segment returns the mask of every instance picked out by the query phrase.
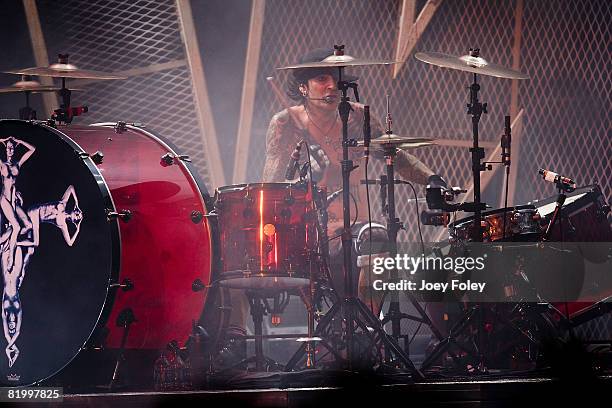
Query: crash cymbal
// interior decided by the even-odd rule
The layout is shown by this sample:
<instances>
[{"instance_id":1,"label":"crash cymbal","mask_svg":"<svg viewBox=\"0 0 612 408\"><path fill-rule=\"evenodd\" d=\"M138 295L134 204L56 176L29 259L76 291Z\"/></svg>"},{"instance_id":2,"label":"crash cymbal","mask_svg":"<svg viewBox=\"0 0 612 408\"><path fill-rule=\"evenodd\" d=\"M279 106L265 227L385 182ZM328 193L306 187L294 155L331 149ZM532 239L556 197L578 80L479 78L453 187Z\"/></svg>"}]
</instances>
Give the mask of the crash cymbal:
<instances>
[{"instance_id":1,"label":"crash cymbal","mask_svg":"<svg viewBox=\"0 0 612 408\"><path fill-rule=\"evenodd\" d=\"M458 57L446 54L434 52L420 52L415 54L415 58L426 63L442 67L448 68L501 78L514 79L529 79L529 76L518 71L499 65L490 63L476 53L476 56L469 55L465 55Z\"/></svg>"},{"instance_id":2,"label":"crash cymbal","mask_svg":"<svg viewBox=\"0 0 612 408\"><path fill-rule=\"evenodd\" d=\"M128 78L99 71L77 69L77 67L71 64L53 64L47 67L36 67L4 71L6 73L42 76L62 78L69 78L92 79L101 80L124 79Z\"/></svg>"},{"instance_id":3,"label":"crash cymbal","mask_svg":"<svg viewBox=\"0 0 612 408\"><path fill-rule=\"evenodd\" d=\"M79 68L72 64L68 63L68 55L60 54L58 60L58 62L45 67L36 67L4 71L8 73L25 75L48 76L46 77L69 78L92 79L101 80L124 79L128 77L119 76L100 71L88 70L79 69Z\"/></svg>"},{"instance_id":4,"label":"crash cymbal","mask_svg":"<svg viewBox=\"0 0 612 408\"><path fill-rule=\"evenodd\" d=\"M279 70L284 70L308 68L320 68L343 67L363 66L386 65L396 64L396 61L378 60L369 60L357 59L349 55L330 55L321 61L296 64L277 68Z\"/></svg>"},{"instance_id":5,"label":"crash cymbal","mask_svg":"<svg viewBox=\"0 0 612 408\"><path fill-rule=\"evenodd\" d=\"M370 143L370 148L380 149L391 146L401 149L409 149L435 145L435 139L421 138L403 137L393 134L383 134L382 136L372 139ZM357 145L363 147L363 141L359 141Z\"/></svg>"}]
</instances>

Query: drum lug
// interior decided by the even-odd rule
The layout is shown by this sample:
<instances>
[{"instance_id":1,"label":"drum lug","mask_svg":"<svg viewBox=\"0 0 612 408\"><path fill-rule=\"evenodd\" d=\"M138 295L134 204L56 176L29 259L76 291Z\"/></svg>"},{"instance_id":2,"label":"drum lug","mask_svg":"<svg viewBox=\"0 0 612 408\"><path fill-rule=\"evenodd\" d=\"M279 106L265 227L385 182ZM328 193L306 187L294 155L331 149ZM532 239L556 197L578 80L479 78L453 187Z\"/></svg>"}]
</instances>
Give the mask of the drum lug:
<instances>
[{"instance_id":1,"label":"drum lug","mask_svg":"<svg viewBox=\"0 0 612 408\"><path fill-rule=\"evenodd\" d=\"M161 157L160 164L165 167L169 166L176 163L176 159L181 160L187 162L191 162L191 158L187 155L174 155L171 153L167 153L162 156Z\"/></svg>"},{"instance_id":2,"label":"drum lug","mask_svg":"<svg viewBox=\"0 0 612 408\"><path fill-rule=\"evenodd\" d=\"M192 291L195 292L199 292L204 290L208 287L198 278L196 278L192 283Z\"/></svg>"},{"instance_id":3,"label":"drum lug","mask_svg":"<svg viewBox=\"0 0 612 408\"><path fill-rule=\"evenodd\" d=\"M104 158L104 154L100 151L96 151L91 157L92 161L97 165L102 164Z\"/></svg>"},{"instance_id":4,"label":"drum lug","mask_svg":"<svg viewBox=\"0 0 612 408\"><path fill-rule=\"evenodd\" d=\"M203 214L199 211L197 210L193 210L190 215L191 219L194 224L197 224L201 222L203 218Z\"/></svg>"},{"instance_id":5,"label":"drum lug","mask_svg":"<svg viewBox=\"0 0 612 408\"><path fill-rule=\"evenodd\" d=\"M104 154L100 151L96 151L94 154L90 155L89 153L85 152L80 152L78 156L82 159L91 158L93 162L97 165L101 164L103 162Z\"/></svg>"},{"instance_id":6,"label":"drum lug","mask_svg":"<svg viewBox=\"0 0 612 408\"><path fill-rule=\"evenodd\" d=\"M121 210L118 212L106 209L108 222L117 218L121 218L123 222L128 222L132 218L132 214L130 210Z\"/></svg>"},{"instance_id":7,"label":"drum lug","mask_svg":"<svg viewBox=\"0 0 612 408\"><path fill-rule=\"evenodd\" d=\"M133 123L128 123L123 121L119 121L115 123L114 129L115 133L120 134L126 131L128 125L131 126L136 127L143 128L146 126L142 123L135 122Z\"/></svg>"},{"instance_id":8,"label":"drum lug","mask_svg":"<svg viewBox=\"0 0 612 408\"><path fill-rule=\"evenodd\" d=\"M120 134L126 131L127 130L127 126L126 122L121 121L117 121L114 128L115 133Z\"/></svg>"},{"instance_id":9,"label":"drum lug","mask_svg":"<svg viewBox=\"0 0 612 408\"><path fill-rule=\"evenodd\" d=\"M132 281L128 278L126 278L120 283L114 283L110 284L110 288L121 288L124 292L129 291L134 289L134 285Z\"/></svg>"}]
</instances>

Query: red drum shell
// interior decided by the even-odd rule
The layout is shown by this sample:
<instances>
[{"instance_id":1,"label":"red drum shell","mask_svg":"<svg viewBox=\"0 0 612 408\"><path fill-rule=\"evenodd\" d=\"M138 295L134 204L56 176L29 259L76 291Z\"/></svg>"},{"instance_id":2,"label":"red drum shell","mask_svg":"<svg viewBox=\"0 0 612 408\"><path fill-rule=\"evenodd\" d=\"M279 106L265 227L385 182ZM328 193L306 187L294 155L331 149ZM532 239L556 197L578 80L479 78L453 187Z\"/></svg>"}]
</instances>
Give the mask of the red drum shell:
<instances>
[{"instance_id":1,"label":"red drum shell","mask_svg":"<svg viewBox=\"0 0 612 408\"><path fill-rule=\"evenodd\" d=\"M103 153L103 162L97 166L110 190L116 210L131 212L130 221L119 221L121 241L121 264L119 284L128 279L135 285L132 290L117 289L113 300L107 300L105 323L109 333L105 343L106 347L115 348L120 346L123 328L116 326L117 316L126 308L131 308L137 320L130 327L126 347L138 349L165 348L168 342L176 340L181 344L189 337L193 322L202 318L208 290L197 292L192 291L192 284L197 278L205 285L209 285L212 277L213 253L213 237L206 215L208 211L205 200L207 193L195 174L179 158L169 165L160 160L165 154L177 155L173 148L149 131L131 126L116 132L112 123L107 126L67 126L58 128L91 155L98 151Z\"/></svg>"},{"instance_id":2,"label":"red drum shell","mask_svg":"<svg viewBox=\"0 0 612 408\"><path fill-rule=\"evenodd\" d=\"M506 212L505 241L536 241L540 239L541 235L540 216L535 208L529 205L512 207L486 211L482 213L483 241L490 242L501 241L504 236L503 232L504 228L504 209ZM451 241L468 242L472 240L473 221L474 217L467 217L449 224L448 228Z\"/></svg>"},{"instance_id":3,"label":"red drum shell","mask_svg":"<svg viewBox=\"0 0 612 408\"><path fill-rule=\"evenodd\" d=\"M289 289L309 284L309 253L314 247L316 241L315 214L309 192L305 184L293 183L254 183L226 186L218 188L215 195L215 210L218 214L218 222L220 234L220 279L223 286L244 289L256 288L265 289Z\"/></svg>"}]
</instances>

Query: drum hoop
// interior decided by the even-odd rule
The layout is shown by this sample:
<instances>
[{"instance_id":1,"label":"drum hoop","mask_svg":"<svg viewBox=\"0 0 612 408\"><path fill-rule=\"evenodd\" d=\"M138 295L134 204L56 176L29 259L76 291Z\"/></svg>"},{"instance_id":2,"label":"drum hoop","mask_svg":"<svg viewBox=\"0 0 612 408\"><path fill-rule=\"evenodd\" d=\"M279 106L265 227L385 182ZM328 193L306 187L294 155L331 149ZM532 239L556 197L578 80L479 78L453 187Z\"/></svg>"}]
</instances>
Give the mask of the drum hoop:
<instances>
[{"instance_id":1,"label":"drum hoop","mask_svg":"<svg viewBox=\"0 0 612 408\"><path fill-rule=\"evenodd\" d=\"M469 216L450 223L447 228L450 230L464 226L467 222L473 222L475 216ZM506 207L508 215L514 211L533 210L538 210L535 206L531 204L525 205L519 205L510 207ZM490 215L496 215L504 213L504 208L500 208L498 209L494 209L482 212L483 221L487 219L485 218Z\"/></svg>"},{"instance_id":2,"label":"drum hoop","mask_svg":"<svg viewBox=\"0 0 612 408\"><path fill-rule=\"evenodd\" d=\"M251 188L256 189L284 190L288 189L303 190L305 191L307 188L306 184L291 182L263 182L259 183L247 183L228 185L216 188L216 194L239 191L247 190Z\"/></svg>"},{"instance_id":3,"label":"drum hoop","mask_svg":"<svg viewBox=\"0 0 612 408\"><path fill-rule=\"evenodd\" d=\"M111 289L110 284L118 281L120 275L121 255L121 249L122 247L118 221L116 218L113 222L109 221L111 236L111 264L110 279L104 303L93 328L82 346L60 369L45 378L39 379L35 382L27 385L37 384L50 378L63 371L80 353L86 346L89 341L95 334L98 329L106 324L110 315L115 301L116 291ZM113 211L117 211L107 184L102 174L89 156L83 155L83 162L93 177L96 183L104 201L104 207ZM87 152L67 134L43 121L27 121L11 119L2 119L0 122L7 123L25 124L32 126L38 126L52 133L71 147L77 155Z\"/></svg>"}]
</instances>

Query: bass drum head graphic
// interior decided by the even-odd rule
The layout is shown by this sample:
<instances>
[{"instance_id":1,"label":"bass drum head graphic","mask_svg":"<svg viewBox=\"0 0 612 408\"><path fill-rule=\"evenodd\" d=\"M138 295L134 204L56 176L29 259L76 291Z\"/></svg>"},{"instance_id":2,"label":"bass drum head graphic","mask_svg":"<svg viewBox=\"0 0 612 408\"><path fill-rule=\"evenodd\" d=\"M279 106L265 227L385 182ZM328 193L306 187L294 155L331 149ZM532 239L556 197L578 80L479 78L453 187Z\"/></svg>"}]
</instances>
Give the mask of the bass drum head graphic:
<instances>
[{"instance_id":1,"label":"bass drum head graphic","mask_svg":"<svg viewBox=\"0 0 612 408\"><path fill-rule=\"evenodd\" d=\"M3 119L0 123L0 170L2 182L0 225L1 266L3 278L2 313L3 335L0 344L0 385L15 386L38 383L59 371L75 357L90 337L110 300L109 283L117 279L119 260L119 234L116 220L108 222L107 211L113 209L112 201L103 179L93 163L72 140L56 130L41 124Z\"/></svg>"}]
</instances>

